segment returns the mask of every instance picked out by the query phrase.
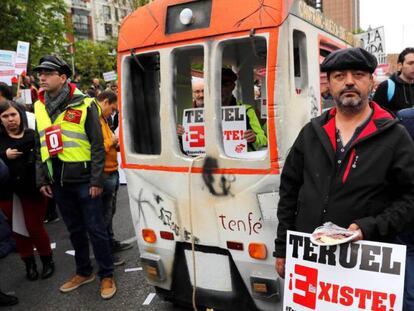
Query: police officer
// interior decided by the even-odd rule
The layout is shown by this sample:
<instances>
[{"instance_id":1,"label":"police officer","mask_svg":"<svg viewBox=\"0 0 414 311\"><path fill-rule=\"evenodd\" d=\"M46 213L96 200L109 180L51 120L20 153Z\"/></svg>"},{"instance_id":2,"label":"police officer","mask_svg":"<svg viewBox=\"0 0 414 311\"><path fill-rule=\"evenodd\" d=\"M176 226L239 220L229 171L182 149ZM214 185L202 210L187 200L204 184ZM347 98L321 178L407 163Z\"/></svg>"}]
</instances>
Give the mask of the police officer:
<instances>
[{"instance_id":1,"label":"police officer","mask_svg":"<svg viewBox=\"0 0 414 311\"><path fill-rule=\"evenodd\" d=\"M60 292L69 292L84 284L94 281L95 277L89 256L89 237L99 269L98 273L101 279L101 297L109 300L116 292L116 287L113 276L113 261L107 231L103 220L101 195L102 191L102 177L104 165L105 154L99 117L99 109L92 99L87 97L78 90L74 84L67 82L72 73L70 67L61 59L55 56L46 56L41 58L39 64L33 71L37 72L42 90L39 94L39 99L34 105L37 127L40 139L40 146L37 182L41 192L48 197L54 197L69 232L71 241L75 251L76 273L72 278L60 287Z\"/></svg>"}]
</instances>

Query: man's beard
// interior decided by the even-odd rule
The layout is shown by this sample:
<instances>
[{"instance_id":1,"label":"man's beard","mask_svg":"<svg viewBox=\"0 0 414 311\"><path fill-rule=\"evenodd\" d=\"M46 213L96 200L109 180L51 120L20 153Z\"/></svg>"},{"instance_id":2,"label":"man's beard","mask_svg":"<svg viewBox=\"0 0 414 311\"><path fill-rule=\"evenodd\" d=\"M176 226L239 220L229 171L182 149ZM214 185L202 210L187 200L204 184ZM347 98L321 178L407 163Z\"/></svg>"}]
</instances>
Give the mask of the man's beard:
<instances>
[{"instance_id":1,"label":"man's beard","mask_svg":"<svg viewBox=\"0 0 414 311\"><path fill-rule=\"evenodd\" d=\"M364 104L367 100L367 98L362 97L360 93L358 91L354 91L360 96L356 97L342 97L343 92L336 98L334 98L338 110L345 114L357 114L363 110L364 106Z\"/></svg>"}]
</instances>

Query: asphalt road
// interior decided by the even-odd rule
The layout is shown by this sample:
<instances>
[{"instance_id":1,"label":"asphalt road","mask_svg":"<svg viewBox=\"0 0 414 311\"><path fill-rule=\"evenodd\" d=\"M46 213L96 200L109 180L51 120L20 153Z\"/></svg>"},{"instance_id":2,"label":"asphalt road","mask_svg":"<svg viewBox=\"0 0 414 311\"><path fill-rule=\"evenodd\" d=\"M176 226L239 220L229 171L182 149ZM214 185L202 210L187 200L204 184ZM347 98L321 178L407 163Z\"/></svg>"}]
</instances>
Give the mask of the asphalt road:
<instances>
[{"instance_id":1,"label":"asphalt road","mask_svg":"<svg viewBox=\"0 0 414 311\"><path fill-rule=\"evenodd\" d=\"M46 225L52 243L57 243L54 252L54 256L56 267L56 272L51 278L46 280L28 281L25 277L24 265L17 254L12 254L0 260L0 287L3 292L15 294L20 300L18 305L8 308L2 308L2 310L68 310L72 311L89 310L129 310L158 311L185 310L181 308L174 308L171 303L164 301L156 295L149 304L143 305L151 293L155 293L154 289L147 284L142 271L126 272L124 269L140 267L138 246L134 240L134 248L119 253L126 261L125 265L116 267L115 275L118 292L111 300L105 301L100 297L99 290L100 285L98 279L71 292L63 294L59 291L59 287L74 274L75 268L74 257L64 252L72 249L63 220L56 223ZM126 186L121 186L118 196L117 211L114 220L114 231L117 239L123 241L134 237L132 222L129 209L129 204ZM41 268L40 259L37 266Z\"/></svg>"}]
</instances>

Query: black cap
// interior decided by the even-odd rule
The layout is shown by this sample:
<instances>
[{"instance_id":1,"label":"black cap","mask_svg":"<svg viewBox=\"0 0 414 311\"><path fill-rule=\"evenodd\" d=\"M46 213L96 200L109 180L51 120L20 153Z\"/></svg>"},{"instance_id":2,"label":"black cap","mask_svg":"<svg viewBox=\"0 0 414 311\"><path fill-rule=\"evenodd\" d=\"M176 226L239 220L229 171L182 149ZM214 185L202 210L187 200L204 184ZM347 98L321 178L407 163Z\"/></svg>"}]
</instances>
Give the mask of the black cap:
<instances>
[{"instance_id":1,"label":"black cap","mask_svg":"<svg viewBox=\"0 0 414 311\"><path fill-rule=\"evenodd\" d=\"M58 57L53 55L49 55L41 58L39 62L39 65L34 68L33 71L39 71L43 70L52 71L57 71L62 74L65 74L68 78L72 75L72 71L67 63Z\"/></svg>"},{"instance_id":2,"label":"black cap","mask_svg":"<svg viewBox=\"0 0 414 311\"><path fill-rule=\"evenodd\" d=\"M372 74L375 70L377 66L377 61L376 57L367 51L361 48L348 48L344 49L341 49L334 51L327 56L322 63L320 67L322 72L330 72L336 70L349 70L347 69L361 70L369 72Z\"/></svg>"},{"instance_id":3,"label":"black cap","mask_svg":"<svg viewBox=\"0 0 414 311\"><path fill-rule=\"evenodd\" d=\"M227 82L229 81L234 83L238 78L236 74L234 73L232 69L228 68L222 68L222 84L223 82Z\"/></svg>"}]
</instances>

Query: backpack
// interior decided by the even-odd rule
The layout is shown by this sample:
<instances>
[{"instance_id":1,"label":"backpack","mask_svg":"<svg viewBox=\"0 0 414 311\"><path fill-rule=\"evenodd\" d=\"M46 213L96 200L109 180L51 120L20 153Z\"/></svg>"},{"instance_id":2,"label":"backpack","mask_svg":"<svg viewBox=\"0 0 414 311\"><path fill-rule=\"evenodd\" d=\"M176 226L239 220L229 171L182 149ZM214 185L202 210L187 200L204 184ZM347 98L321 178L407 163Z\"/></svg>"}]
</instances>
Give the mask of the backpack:
<instances>
[{"instance_id":1,"label":"backpack","mask_svg":"<svg viewBox=\"0 0 414 311\"><path fill-rule=\"evenodd\" d=\"M387 79L387 98L389 103L392 99L394 95L395 91L395 82L393 80L389 79Z\"/></svg>"}]
</instances>

